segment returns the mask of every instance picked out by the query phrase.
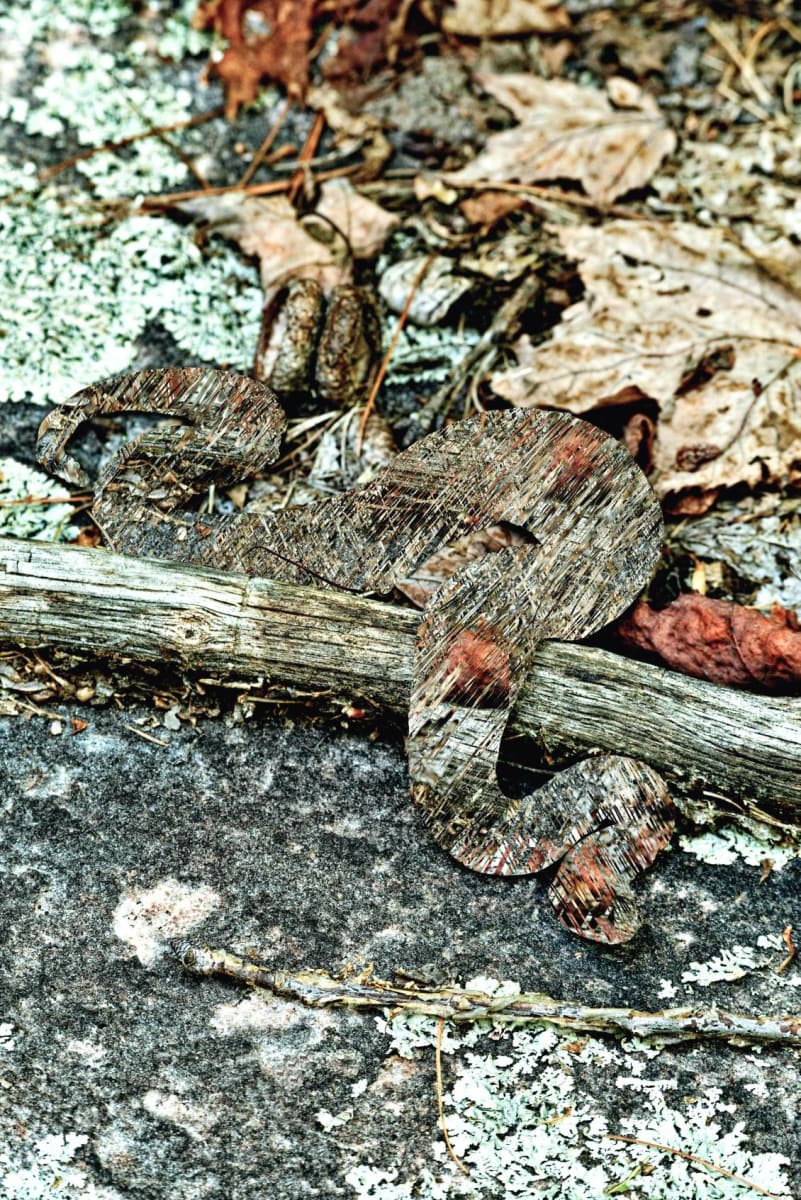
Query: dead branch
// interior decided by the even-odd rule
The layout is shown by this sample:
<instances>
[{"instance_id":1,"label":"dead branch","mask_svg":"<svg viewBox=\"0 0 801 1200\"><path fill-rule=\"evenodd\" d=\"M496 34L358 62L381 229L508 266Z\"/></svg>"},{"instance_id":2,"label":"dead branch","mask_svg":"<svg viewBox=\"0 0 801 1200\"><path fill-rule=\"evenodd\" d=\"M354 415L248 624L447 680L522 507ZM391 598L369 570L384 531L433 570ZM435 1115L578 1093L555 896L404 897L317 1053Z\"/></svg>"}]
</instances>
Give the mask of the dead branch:
<instances>
[{"instance_id":1,"label":"dead branch","mask_svg":"<svg viewBox=\"0 0 801 1200\"><path fill-rule=\"evenodd\" d=\"M102 653L149 661L171 661L182 667L303 687L330 688L345 698L368 697L383 707L401 711L408 707L418 613L346 592L326 591L240 575L123 557L109 552L0 538L0 642L36 647L55 646L81 653ZM542 645L512 720L511 733L535 738L547 752L561 759L597 750L626 754L644 761L665 775L677 797L707 804L707 814L734 812L801 824L801 698L759 695L728 689L584 645L553 642Z\"/></svg>"},{"instance_id":2,"label":"dead branch","mask_svg":"<svg viewBox=\"0 0 801 1200\"><path fill-rule=\"evenodd\" d=\"M181 941L174 950L184 968L199 976L220 976L314 1008L340 1007L356 1011L387 1009L397 1013L413 1013L460 1023L488 1020L505 1023L556 1026L565 1030L652 1039L664 1043L702 1039L754 1043L781 1043L801 1047L801 1016L772 1016L735 1013L715 1008L709 1010L682 1008L647 1013L627 1008L599 1008L556 1000L540 993L527 993L494 995L453 985L424 989L402 986L361 973L337 978L323 971L303 969L294 973L278 970L218 948Z\"/></svg>"}]
</instances>

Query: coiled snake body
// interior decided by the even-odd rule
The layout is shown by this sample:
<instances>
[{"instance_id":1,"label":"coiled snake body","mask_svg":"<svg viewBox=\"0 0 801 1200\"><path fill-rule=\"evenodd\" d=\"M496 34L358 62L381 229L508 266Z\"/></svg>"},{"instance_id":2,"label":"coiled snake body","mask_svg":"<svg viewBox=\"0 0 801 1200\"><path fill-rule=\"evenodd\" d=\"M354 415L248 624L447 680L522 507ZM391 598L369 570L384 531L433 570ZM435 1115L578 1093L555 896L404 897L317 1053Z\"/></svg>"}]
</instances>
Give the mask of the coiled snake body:
<instances>
[{"instance_id":1,"label":"coiled snake body","mask_svg":"<svg viewBox=\"0 0 801 1200\"><path fill-rule=\"evenodd\" d=\"M569 415L544 411L495 413L457 423L405 450L367 485L325 502L269 514L208 517L180 511L213 482L228 487L275 460L285 425L284 414L269 388L243 377L200 368L142 371L92 386L50 413L40 429L39 456L45 467L83 487L89 480L64 448L79 424L98 414L143 410L180 419L175 428L156 427L123 447L104 470L95 488L94 516L116 551L261 575L301 584L386 594L441 547L468 533L504 521L525 531L524 541L458 569L428 601L419 630L409 721L408 752L412 794L437 842L466 867L498 875L520 875L560 863L548 893L561 921L577 934L604 942L627 941L640 925L629 885L670 839L673 809L662 778L644 764L609 754L578 762L523 799L509 799L497 784L496 767L504 727L538 643L545 638L578 639L598 629L622 612L648 581L661 547L661 516L656 498L628 452L610 437Z\"/></svg>"}]
</instances>

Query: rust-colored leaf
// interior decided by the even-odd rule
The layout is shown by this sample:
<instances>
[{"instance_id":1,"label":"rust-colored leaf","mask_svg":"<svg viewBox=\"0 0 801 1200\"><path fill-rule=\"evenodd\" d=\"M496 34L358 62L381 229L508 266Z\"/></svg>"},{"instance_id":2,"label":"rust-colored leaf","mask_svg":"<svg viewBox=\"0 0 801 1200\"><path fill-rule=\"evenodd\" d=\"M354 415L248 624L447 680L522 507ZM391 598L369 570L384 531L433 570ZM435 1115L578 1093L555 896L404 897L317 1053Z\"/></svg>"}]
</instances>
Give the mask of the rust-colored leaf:
<instances>
[{"instance_id":1,"label":"rust-colored leaf","mask_svg":"<svg viewBox=\"0 0 801 1200\"><path fill-rule=\"evenodd\" d=\"M617 626L617 632L627 644L657 655L668 665L687 674L729 686L746 687L783 688L801 681L801 633L791 627L783 611L768 618L758 612L729 601L713 599L696 593L689 593L680 596L666 608L658 611L642 600Z\"/></svg>"},{"instance_id":2,"label":"rust-colored leaf","mask_svg":"<svg viewBox=\"0 0 801 1200\"><path fill-rule=\"evenodd\" d=\"M283 85L290 96L302 98L308 85L308 58L316 0L203 0L195 14L194 23L200 29L212 29L229 44L215 69L224 82L226 90L226 114L233 119L241 105L254 101L262 80L268 78Z\"/></svg>"}]
</instances>

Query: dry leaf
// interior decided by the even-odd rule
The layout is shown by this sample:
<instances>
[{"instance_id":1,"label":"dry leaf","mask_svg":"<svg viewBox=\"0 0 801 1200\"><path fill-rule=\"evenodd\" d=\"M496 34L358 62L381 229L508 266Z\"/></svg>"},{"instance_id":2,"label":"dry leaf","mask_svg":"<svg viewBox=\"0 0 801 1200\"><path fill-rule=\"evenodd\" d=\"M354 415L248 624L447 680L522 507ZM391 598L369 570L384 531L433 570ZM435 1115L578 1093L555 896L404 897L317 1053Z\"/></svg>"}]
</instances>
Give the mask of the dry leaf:
<instances>
[{"instance_id":1,"label":"dry leaf","mask_svg":"<svg viewBox=\"0 0 801 1200\"><path fill-rule=\"evenodd\" d=\"M331 84L325 83L318 86L310 87L307 94L307 106L315 111L322 112L329 127L336 135L334 141L343 156L352 154L361 149L362 163L360 174L361 179L372 179L377 177L392 155L393 149L383 130L382 121L366 112L352 112L345 97Z\"/></svg>"},{"instance_id":2,"label":"dry leaf","mask_svg":"<svg viewBox=\"0 0 801 1200\"><path fill-rule=\"evenodd\" d=\"M441 27L444 32L473 38L494 37L531 33L553 33L563 31L570 27L570 19L560 4L542 0L448 0L441 17Z\"/></svg>"},{"instance_id":3,"label":"dry leaf","mask_svg":"<svg viewBox=\"0 0 801 1200\"><path fill-rule=\"evenodd\" d=\"M399 216L384 209L355 190L347 179L333 179L322 184L316 212L331 221L346 238L353 256L358 259L374 258L380 252L389 233L398 224Z\"/></svg>"},{"instance_id":4,"label":"dry leaf","mask_svg":"<svg viewBox=\"0 0 801 1200\"><path fill-rule=\"evenodd\" d=\"M262 286L267 304L291 276L315 279L327 295L333 287L351 280L353 258L370 257L377 253L397 218L357 193L347 181L337 179L322 186L317 213L301 219L286 196L252 197L242 193L202 196L181 204L183 211L208 221L213 230L237 242L246 254L257 256L260 262Z\"/></svg>"},{"instance_id":5,"label":"dry leaf","mask_svg":"<svg viewBox=\"0 0 801 1200\"><path fill-rule=\"evenodd\" d=\"M618 635L629 645L656 654L668 665L687 674L727 686L783 688L801 681L801 633L790 627L785 614L780 611L775 620L729 601L712 599L694 592L680 596L665 609L658 611L641 600L617 626Z\"/></svg>"},{"instance_id":6,"label":"dry leaf","mask_svg":"<svg viewBox=\"0 0 801 1200\"><path fill-rule=\"evenodd\" d=\"M312 35L312 21L317 0L205 0L199 6L193 22L199 29L212 29L229 44L215 69L226 87L226 114L232 120L241 105L251 102L256 98L261 80L268 77L284 85L291 96L303 97L308 83L308 56Z\"/></svg>"},{"instance_id":7,"label":"dry leaf","mask_svg":"<svg viewBox=\"0 0 801 1200\"><path fill-rule=\"evenodd\" d=\"M519 126L492 135L480 155L459 171L444 175L447 182L457 186L484 180L494 182L514 180L525 183L562 178L580 180L587 194L600 206L611 202L624 193L645 185L665 156L675 150L676 136L666 125L655 101L625 80L627 108L615 108L607 93L562 80L547 80L531 74L477 75L480 85L516 115ZM616 96L623 90L614 79L608 85Z\"/></svg>"},{"instance_id":8,"label":"dry leaf","mask_svg":"<svg viewBox=\"0 0 801 1200\"><path fill-rule=\"evenodd\" d=\"M473 282L458 271L458 263L444 255L433 257L422 255L400 260L385 269L379 282L379 290L381 297L393 312L400 313L406 310L409 319L415 324L425 326L438 324L450 310L471 288Z\"/></svg>"},{"instance_id":9,"label":"dry leaf","mask_svg":"<svg viewBox=\"0 0 801 1200\"><path fill-rule=\"evenodd\" d=\"M468 222L489 229L506 216L522 207L527 203L525 197L511 193L488 190L464 199L459 206Z\"/></svg>"},{"instance_id":10,"label":"dry leaf","mask_svg":"<svg viewBox=\"0 0 801 1200\"><path fill-rule=\"evenodd\" d=\"M408 577L396 583L396 587L414 604L422 609L443 582L465 566L484 557L488 554L515 547L525 544L527 539L524 531L509 525L495 524L481 530L471 532L455 540L437 552Z\"/></svg>"},{"instance_id":11,"label":"dry leaf","mask_svg":"<svg viewBox=\"0 0 801 1200\"><path fill-rule=\"evenodd\" d=\"M535 347L524 337L515 347L520 365L493 378L494 390L517 405L554 407L582 413L640 395L655 400L661 409L653 455L653 484L661 497L690 491L701 496L719 487L791 480L801 475L801 407L798 402L801 379L801 297L766 271L754 249L746 251L727 237L727 232L686 223L612 221L600 227L581 226L557 230L564 251L579 262L587 298L567 309L548 341ZM784 272L801 277L801 252L786 241L781 246ZM764 251L765 262L779 250L777 243Z\"/></svg>"}]
</instances>

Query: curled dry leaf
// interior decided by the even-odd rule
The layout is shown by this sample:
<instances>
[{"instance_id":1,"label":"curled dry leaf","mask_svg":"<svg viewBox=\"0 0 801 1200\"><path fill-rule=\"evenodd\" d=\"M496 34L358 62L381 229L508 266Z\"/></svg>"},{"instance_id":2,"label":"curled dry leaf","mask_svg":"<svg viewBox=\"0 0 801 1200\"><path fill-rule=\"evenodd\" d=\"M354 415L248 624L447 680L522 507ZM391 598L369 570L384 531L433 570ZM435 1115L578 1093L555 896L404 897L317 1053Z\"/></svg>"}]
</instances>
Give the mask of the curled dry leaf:
<instances>
[{"instance_id":1,"label":"curled dry leaf","mask_svg":"<svg viewBox=\"0 0 801 1200\"><path fill-rule=\"evenodd\" d=\"M408 318L416 324L426 326L438 324L463 295L472 288L471 280L454 269L458 265L446 256L436 256L427 262L427 256L423 255L397 261L385 270L379 282L379 290L382 298L393 312L402 313L409 302Z\"/></svg>"},{"instance_id":2,"label":"curled dry leaf","mask_svg":"<svg viewBox=\"0 0 801 1200\"><path fill-rule=\"evenodd\" d=\"M347 98L329 82L307 89L307 106L315 111L322 112L329 127L335 134L335 144L343 156L361 150L362 163L361 178L373 179L377 177L392 155L392 146L385 134L380 119L366 112L354 112L350 109Z\"/></svg>"},{"instance_id":3,"label":"curled dry leaf","mask_svg":"<svg viewBox=\"0 0 801 1200\"><path fill-rule=\"evenodd\" d=\"M645 186L664 157L675 149L676 135L666 126L656 103L627 80L625 89L614 79L608 82L609 94L563 80L546 80L533 74L480 74L475 77L482 88L515 114L519 126L491 135L481 153L461 170L445 175L446 181L456 186L483 181L497 182L515 180L523 183L564 178L580 181L588 195L599 205L608 204L627 191ZM611 97L625 101L625 107L614 107Z\"/></svg>"},{"instance_id":4,"label":"curled dry leaf","mask_svg":"<svg viewBox=\"0 0 801 1200\"><path fill-rule=\"evenodd\" d=\"M522 407L545 406L581 413L641 396L655 400L661 408L653 454L653 485L661 497L682 493L706 494L719 487L793 480L801 475L801 408L798 401L801 378L801 297L767 270L768 249L763 259L730 240L725 229L678 223L616 221L600 226L579 226L557 230L564 251L578 262L587 297L566 310L547 342L534 348L525 337L515 346L520 365L493 378L494 391ZM788 242L783 244L785 270L801 271L801 253Z\"/></svg>"},{"instance_id":5,"label":"curled dry leaf","mask_svg":"<svg viewBox=\"0 0 801 1200\"><path fill-rule=\"evenodd\" d=\"M181 204L183 211L208 222L213 230L237 242L245 253L258 257L266 304L290 277L299 277L316 280L328 295L332 288L351 279L353 258L370 257L377 253L398 218L357 193L346 180L332 180L322 186L319 204L314 213L301 217L285 196L255 197L242 193L202 196Z\"/></svg>"},{"instance_id":6,"label":"curled dry leaf","mask_svg":"<svg viewBox=\"0 0 801 1200\"><path fill-rule=\"evenodd\" d=\"M664 610L656 610L641 600L618 625L616 630L626 644L656 654L671 667L690 675L728 686L783 688L801 681L801 633L789 626L783 611L771 620L756 611L725 600L717 600L695 593L680 596Z\"/></svg>"},{"instance_id":7,"label":"curled dry leaf","mask_svg":"<svg viewBox=\"0 0 801 1200\"><path fill-rule=\"evenodd\" d=\"M570 28L570 19L560 4L542 0L447 0L441 19L441 27L444 32L473 38L494 37L531 33L557 33Z\"/></svg>"}]
</instances>

